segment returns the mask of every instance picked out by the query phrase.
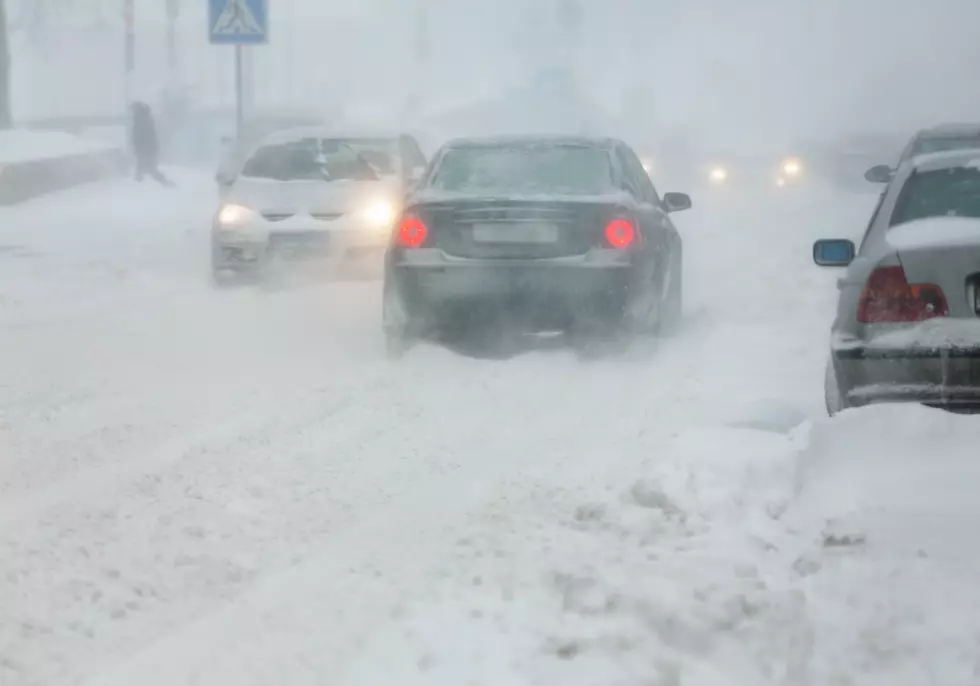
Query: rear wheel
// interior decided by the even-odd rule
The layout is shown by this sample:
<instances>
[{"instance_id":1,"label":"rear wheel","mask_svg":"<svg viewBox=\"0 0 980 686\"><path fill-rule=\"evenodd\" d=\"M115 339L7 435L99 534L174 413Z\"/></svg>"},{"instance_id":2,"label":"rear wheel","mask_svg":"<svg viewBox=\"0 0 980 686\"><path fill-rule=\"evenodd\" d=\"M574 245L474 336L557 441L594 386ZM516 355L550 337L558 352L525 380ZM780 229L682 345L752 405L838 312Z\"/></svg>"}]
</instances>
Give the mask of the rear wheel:
<instances>
[{"instance_id":1,"label":"rear wheel","mask_svg":"<svg viewBox=\"0 0 980 686\"><path fill-rule=\"evenodd\" d=\"M418 338L416 328L407 313L400 295L386 280L383 291L382 306L382 325L386 355L390 358L399 358L412 347Z\"/></svg>"},{"instance_id":2,"label":"rear wheel","mask_svg":"<svg viewBox=\"0 0 980 686\"><path fill-rule=\"evenodd\" d=\"M682 256L679 252L671 261L671 266L667 276L662 314L661 331L668 333L676 329L680 324L683 314L683 297Z\"/></svg>"},{"instance_id":3,"label":"rear wheel","mask_svg":"<svg viewBox=\"0 0 980 686\"><path fill-rule=\"evenodd\" d=\"M825 404L828 415L832 417L846 408L840 394L832 362L829 359L825 371Z\"/></svg>"}]
</instances>

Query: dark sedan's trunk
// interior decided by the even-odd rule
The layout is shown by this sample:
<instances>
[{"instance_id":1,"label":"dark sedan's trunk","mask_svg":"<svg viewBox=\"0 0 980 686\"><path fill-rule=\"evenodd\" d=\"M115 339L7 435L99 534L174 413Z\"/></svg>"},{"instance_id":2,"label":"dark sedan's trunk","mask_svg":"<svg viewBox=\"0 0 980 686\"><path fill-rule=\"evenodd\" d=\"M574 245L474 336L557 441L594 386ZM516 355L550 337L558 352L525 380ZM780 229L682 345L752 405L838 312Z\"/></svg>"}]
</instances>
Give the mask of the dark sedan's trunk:
<instances>
[{"instance_id":1,"label":"dark sedan's trunk","mask_svg":"<svg viewBox=\"0 0 980 686\"><path fill-rule=\"evenodd\" d=\"M600 244L604 228L614 210L610 203L572 200L483 199L427 203L416 208L430 229L433 245L456 257L482 259L536 259L580 255Z\"/></svg>"}]
</instances>

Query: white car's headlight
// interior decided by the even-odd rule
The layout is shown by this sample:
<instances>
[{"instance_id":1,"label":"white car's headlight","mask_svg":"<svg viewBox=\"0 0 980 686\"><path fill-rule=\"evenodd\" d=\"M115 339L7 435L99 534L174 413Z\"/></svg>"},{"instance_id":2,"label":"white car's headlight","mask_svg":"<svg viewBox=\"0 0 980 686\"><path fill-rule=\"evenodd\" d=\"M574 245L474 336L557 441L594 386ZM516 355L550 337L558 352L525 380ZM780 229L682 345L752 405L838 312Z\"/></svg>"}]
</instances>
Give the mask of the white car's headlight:
<instances>
[{"instance_id":1,"label":"white car's headlight","mask_svg":"<svg viewBox=\"0 0 980 686\"><path fill-rule=\"evenodd\" d=\"M387 200L378 200L363 208L359 214L372 228L389 228L394 222L397 214L396 209L393 203Z\"/></svg>"},{"instance_id":2,"label":"white car's headlight","mask_svg":"<svg viewBox=\"0 0 980 686\"><path fill-rule=\"evenodd\" d=\"M222 207L218 214L218 220L219 224L225 227L231 227L238 226L246 222L255 216L255 212L249 208L241 205L229 204Z\"/></svg>"}]
</instances>

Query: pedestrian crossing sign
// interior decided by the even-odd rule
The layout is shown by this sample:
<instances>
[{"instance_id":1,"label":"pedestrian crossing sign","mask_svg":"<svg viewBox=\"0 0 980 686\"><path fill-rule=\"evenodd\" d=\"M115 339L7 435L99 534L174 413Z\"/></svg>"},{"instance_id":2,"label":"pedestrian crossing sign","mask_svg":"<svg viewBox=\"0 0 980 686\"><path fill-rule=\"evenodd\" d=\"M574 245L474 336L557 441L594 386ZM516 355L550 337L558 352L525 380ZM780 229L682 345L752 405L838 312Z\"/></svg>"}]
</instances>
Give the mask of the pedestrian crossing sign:
<instances>
[{"instance_id":1,"label":"pedestrian crossing sign","mask_svg":"<svg viewBox=\"0 0 980 686\"><path fill-rule=\"evenodd\" d=\"M209 0L209 26L210 40L211 44L242 45L264 44L268 42L268 23L267 0Z\"/></svg>"}]
</instances>

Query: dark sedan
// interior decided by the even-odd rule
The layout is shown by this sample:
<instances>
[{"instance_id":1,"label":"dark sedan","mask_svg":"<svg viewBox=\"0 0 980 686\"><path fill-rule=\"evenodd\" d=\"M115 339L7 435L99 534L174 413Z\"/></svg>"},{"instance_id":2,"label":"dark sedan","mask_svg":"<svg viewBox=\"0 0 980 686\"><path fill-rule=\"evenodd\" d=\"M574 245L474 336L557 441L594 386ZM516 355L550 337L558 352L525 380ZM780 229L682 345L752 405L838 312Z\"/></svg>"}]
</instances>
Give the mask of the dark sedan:
<instances>
[{"instance_id":1,"label":"dark sedan","mask_svg":"<svg viewBox=\"0 0 980 686\"><path fill-rule=\"evenodd\" d=\"M561 332L607 339L657 332L678 322L682 308L682 241L668 213L691 208L690 197L681 193L658 194L636 154L622 141L605 138L563 137L518 137L503 139L459 139L440 149L414 191L409 195L394 230L385 261L383 324L389 352L398 352L417 339L430 338L482 324L526 333Z\"/></svg>"}]
</instances>

